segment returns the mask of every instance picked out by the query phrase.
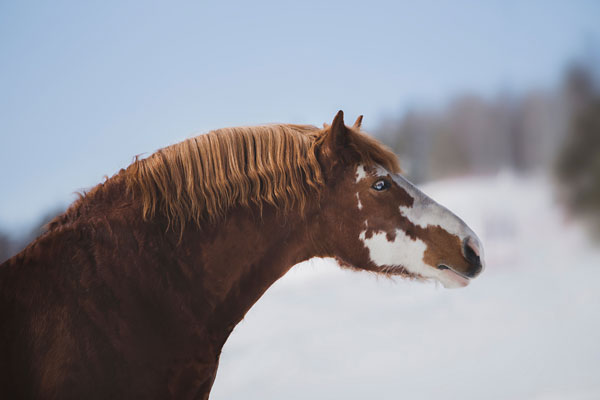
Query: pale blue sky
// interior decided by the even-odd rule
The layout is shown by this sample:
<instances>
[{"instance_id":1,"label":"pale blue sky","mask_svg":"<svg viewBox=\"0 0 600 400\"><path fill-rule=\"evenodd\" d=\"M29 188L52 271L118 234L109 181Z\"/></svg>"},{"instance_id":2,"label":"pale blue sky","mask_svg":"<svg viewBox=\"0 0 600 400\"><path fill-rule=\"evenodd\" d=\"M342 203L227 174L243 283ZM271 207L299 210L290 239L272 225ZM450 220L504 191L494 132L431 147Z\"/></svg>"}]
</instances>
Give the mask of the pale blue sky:
<instances>
[{"instance_id":1,"label":"pale blue sky","mask_svg":"<svg viewBox=\"0 0 600 400\"><path fill-rule=\"evenodd\" d=\"M410 104L438 104L466 90L490 96L501 90L521 91L533 87L551 87L557 83L566 61L581 53L586 37L600 38L600 1L316 1L295 2L275 1L228 2L224 1L169 2L143 1L88 2L74 1L0 1L0 229L23 229L51 207L74 200L73 191L92 186L129 164L135 154L147 153L190 136L218 127L269 122L322 123L330 120L338 109L345 110L348 120L365 113L365 128L376 127L383 116L397 113Z\"/></svg>"}]
</instances>

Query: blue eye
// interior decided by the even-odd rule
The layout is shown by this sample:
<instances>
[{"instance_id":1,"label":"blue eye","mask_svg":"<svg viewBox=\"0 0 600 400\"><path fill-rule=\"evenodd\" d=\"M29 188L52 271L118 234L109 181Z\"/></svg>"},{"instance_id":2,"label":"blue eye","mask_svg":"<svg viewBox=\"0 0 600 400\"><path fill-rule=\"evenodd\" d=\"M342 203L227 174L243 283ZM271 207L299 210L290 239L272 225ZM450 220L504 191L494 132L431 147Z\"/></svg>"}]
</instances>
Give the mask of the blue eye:
<instances>
[{"instance_id":1,"label":"blue eye","mask_svg":"<svg viewBox=\"0 0 600 400\"><path fill-rule=\"evenodd\" d=\"M372 185L372 188L377 191L382 191L387 189L390 187L390 183L387 180L381 179L377 181Z\"/></svg>"}]
</instances>

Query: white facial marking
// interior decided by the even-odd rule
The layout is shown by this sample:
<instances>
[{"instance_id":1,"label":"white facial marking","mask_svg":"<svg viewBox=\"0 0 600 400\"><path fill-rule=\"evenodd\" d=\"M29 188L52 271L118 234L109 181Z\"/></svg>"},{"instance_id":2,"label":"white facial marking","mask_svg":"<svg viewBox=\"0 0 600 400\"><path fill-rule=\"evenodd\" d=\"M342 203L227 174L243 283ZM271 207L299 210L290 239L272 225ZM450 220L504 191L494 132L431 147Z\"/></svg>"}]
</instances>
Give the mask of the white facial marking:
<instances>
[{"instance_id":1,"label":"white facial marking","mask_svg":"<svg viewBox=\"0 0 600 400\"><path fill-rule=\"evenodd\" d=\"M362 204L360 200L359 194L357 191L356 196L358 203L358 209L361 210L362 208Z\"/></svg>"},{"instance_id":2,"label":"white facial marking","mask_svg":"<svg viewBox=\"0 0 600 400\"><path fill-rule=\"evenodd\" d=\"M399 265L404 267L410 272L425 276L428 276L431 267L427 266L423 261L423 257L427 247L425 243L418 239L414 241L402 231L397 228L395 240L391 242L388 240L385 232L374 232L371 238L366 238L366 230L360 233L359 237L364 243L369 252L370 259L378 266L390 266Z\"/></svg>"},{"instance_id":3,"label":"white facial marking","mask_svg":"<svg viewBox=\"0 0 600 400\"><path fill-rule=\"evenodd\" d=\"M444 287L449 288L461 287L466 285L468 281L464 279L459 279L453 274L449 274L445 271L438 270L424 263L423 259L427 246L424 242L418 239L413 240L402 231L397 228L395 240L389 242L384 232L376 232L370 238L366 238L366 229L358 236L368 250L371 261L380 267L389 266L401 266L411 273L418 275L424 278L432 278L440 282Z\"/></svg>"},{"instance_id":4,"label":"white facial marking","mask_svg":"<svg viewBox=\"0 0 600 400\"><path fill-rule=\"evenodd\" d=\"M363 165L361 164L357 166L356 177L356 183L365 178L366 178L367 174L365 169Z\"/></svg>"}]
</instances>

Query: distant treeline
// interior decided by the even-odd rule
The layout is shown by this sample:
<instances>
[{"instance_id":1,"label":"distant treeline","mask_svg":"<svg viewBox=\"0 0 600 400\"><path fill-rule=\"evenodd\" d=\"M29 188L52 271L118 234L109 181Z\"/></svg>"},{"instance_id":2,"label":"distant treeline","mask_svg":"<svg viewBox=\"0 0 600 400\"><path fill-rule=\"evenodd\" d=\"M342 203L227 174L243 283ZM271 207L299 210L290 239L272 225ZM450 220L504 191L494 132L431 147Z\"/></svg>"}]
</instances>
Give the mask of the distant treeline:
<instances>
[{"instance_id":1,"label":"distant treeline","mask_svg":"<svg viewBox=\"0 0 600 400\"><path fill-rule=\"evenodd\" d=\"M599 84L587 70L580 68L573 70L570 79L573 98L572 110L568 128L568 132L557 158L555 165L555 170L561 191L562 199L579 218L586 222L593 230L597 239L600 240L600 91Z\"/></svg>"},{"instance_id":2,"label":"distant treeline","mask_svg":"<svg viewBox=\"0 0 600 400\"><path fill-rule=\"evenodd\" d=\"M456 97L440 110L409 109L397 118L390 118L382 124L377 132L378 136L398 154L408 175L417 182L465 174L491 174L507 168L522 172L550 171L567 138L572 132L574 118L582 104L588 104L591 100L590 93L595 93L592 66L581 63L574 63L566 71L559 87L551 90L533 90L520 94L502 93L491 100L475 94Z\"/></svg>"},{"instance_id":3,"label":"distant treeline","mask_svg":"<svg viewBox=\"0 0 600 400\"><path fill-rule=\"evenodd\" d=\"M452 100L441 110L412 109L407 111L398 118L389 118L378 130L378 136L399 155L408 176L417 182L468 174L494 174L505 168L524 173L540 172L556 176L562 199L571 211L596 228L600 238L600 95L598 62L573 62L565 71L561 84L553 90L537 90L515 95L504 93L490 100L476 95L465 95Z\"/></svg>"}]
</instances>

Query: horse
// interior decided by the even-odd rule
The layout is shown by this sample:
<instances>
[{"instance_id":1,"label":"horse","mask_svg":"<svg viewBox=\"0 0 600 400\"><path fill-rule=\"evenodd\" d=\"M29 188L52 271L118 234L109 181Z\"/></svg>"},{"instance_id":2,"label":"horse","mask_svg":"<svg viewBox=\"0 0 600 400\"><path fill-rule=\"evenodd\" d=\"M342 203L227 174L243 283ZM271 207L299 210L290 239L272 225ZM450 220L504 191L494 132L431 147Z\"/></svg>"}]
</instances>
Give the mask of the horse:
<instances>
[{"instance_id":1,"label":"horse","mask_svg":"<svg viewBox=\"0 0 600 400\"><path fill-rule=\"evenodd\" d=\"M296 264L314 257L333 257L342 267L417 280L436 280L446 287L464 287L483 270L482 244L476 235L460 218L425 195L400 174L399 161L392 151L361 130L362 115L353 126L345 126L341 110L329 125L321 127L283 124L219 129L164 148L144 159L136 158L131 164L78 198L66 211L48 224L46 232L0 267L0 393L2 398L152 398L207 399L217 371L221 349L237 323L270 286Z\"/></svg>"}]
</instances>

